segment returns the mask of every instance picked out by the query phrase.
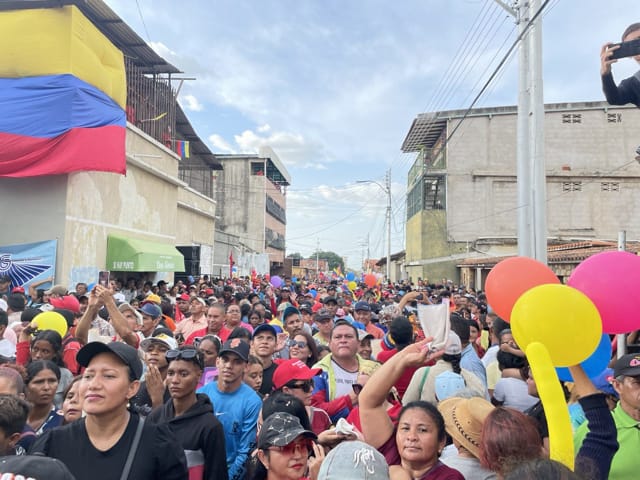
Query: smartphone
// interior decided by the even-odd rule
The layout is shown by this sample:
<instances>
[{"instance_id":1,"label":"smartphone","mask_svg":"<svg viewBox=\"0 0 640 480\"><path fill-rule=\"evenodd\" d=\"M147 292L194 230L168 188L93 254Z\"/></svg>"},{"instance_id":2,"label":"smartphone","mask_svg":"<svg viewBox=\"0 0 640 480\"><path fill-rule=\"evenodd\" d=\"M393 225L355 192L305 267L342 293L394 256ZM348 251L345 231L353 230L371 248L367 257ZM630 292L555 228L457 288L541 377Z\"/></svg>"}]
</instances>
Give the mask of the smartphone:
<instances>
[{"instance_id":1,"label":"smartphone","mask_svg":"<svg viewBox=\"0 0 640 480\"><path fill-rule=\"evenodd\" d=\"M633 40L610 45L609 48L618 46L618 48L611 53L610 59L616 59L630 57L635 56L640 54L640 38Z\"/></svg>"},{"instance_id":2,"label":"smartphone","mask_svg":"<svg viewBox=\"0 0 640 480\"><path fill-rule=\"evenodd\" d=\"M109 286L110 272L108 271L100 271L99 274L98 284L106 288L110 287Z\"/></svg>"}]
</instances>

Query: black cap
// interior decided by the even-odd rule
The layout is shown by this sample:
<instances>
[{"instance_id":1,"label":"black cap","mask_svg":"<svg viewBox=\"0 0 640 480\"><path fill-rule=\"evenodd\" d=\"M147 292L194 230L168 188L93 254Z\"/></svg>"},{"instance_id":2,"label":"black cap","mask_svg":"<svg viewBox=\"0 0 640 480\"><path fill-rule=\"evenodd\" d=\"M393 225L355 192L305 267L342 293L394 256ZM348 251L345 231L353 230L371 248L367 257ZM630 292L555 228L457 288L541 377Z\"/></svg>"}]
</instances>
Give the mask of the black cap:
<instances>
[{"instance_id":1,"label":"black cap","mask_svg":"<svg viewBox=\"0 0 640 480\"><path fill-rule=\"evenodd\" d=\"M101 353L109 352L113 353L121 359L125 365L129 367L131 380L139 380L143 372L143 366L136 349L122 342L111 342L107 344L96 341L87 344L78 351L76 357L77 363L84 367L88 367L92 358Z\"/></svg>"},{"instance_id":2,"label":"black cap","mask_svg":"<svg viewBox=\"0 0 640 480\"><path fill-rule=\"evenodd\" d=\"M628 354L624 355L617 360L614 366L614 377L623 376L640 376L640 354Z\"/></svg>"},{"instance_id":3,"label":"black cap","mask_svg":"<svg viewBox=\"0 0 640 480\"><path fill-rule=\"evenodd\" d=\"M332 296L328 296L323 299L323 302L325 305L331 302L335 303L336 304L338 303L337 298Z\"/></svg>"},{"instance_id":4,"label":"black cap","mask_svg":"<svg viewBox=\"0 0 640 480\"><path fill-rule=\"evenodd\" d=\"M220 357L225 353L230 352L235 354L239 356L243 361L247 362L249 354L250 348L249 344L243 341L239 338L235 338L225 342L219 352L218 356Z\"/></svg>"},{"instance_id":5,"label":"black cap","mask_svg":"<svg viewBox=\"0 0 640 480\"><path fill-rule=\"evenodd\" d=\"M369 312L371 311L371 307L368 302L364 301L360 301L355 304L354 309L356 311L365 311Z\"/></svg>"},{"instance_id":6,"label":"black cap","mask_svg":"<svg viewBox=\"0 0 640 480\"><path fill-rule=\"evenodd\" d=\"M51 480L76 480L64 463L57 459L38 454L34 455L17 455L7 456L0 459L0 474L12 474L17 477L19 475L25 478L32 478L38 480L44 479Z\"/></svg>"},{"instance_id":7,"label":"black cap","mask_svg":"<svg viewBox=\"0 0 640 480\"><path fill-rule=\"evenodd\" d=\"M276 412L268 417L264 422L260 431L257 442L258 449L266 449L273 446L283 447L294 441L297 437L302 436L316 440L317 436L312 432L303 428L298 417L285 412Z\"/></svg>"}]
</instances>

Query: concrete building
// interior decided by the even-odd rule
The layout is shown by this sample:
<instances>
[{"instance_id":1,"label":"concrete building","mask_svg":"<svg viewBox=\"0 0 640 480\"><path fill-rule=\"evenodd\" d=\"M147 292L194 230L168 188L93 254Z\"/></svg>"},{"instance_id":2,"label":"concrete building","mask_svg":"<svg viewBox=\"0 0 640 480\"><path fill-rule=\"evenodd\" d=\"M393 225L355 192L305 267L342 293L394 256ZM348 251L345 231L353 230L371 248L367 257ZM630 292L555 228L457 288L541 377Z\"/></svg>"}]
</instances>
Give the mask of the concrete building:
<instances>
[{"instance_id":1,"label":"concrete building","mask_svg":"<svg viewBox=\"0 0 640 480\"><path fill-rule=\"evenodd\" d=\"M384 275L391 283L399 282L407 279L405 264L406 260L406 253L404 250L390 255L390 269L386 263L387 259L384 257L377 261L376 265Z\"/></svg>"},{"instance_id":2,"label":"concrete building","mask_svg":"<svg viewBox=\"0 0 640 480\"><path fill-rule=\"evenodd\" d=\"M174 247L197 245L212 259L215 222L215 203L211 193L186 174L190 164L200 163L205 178L221 167L197 136L176 102L173 75L179 73L178 69L160 57L101 0L78 2L64 0L29 2L38 8L54 8L69 4L75 4L109 40L124 53L127 83L126 175L88 171L61 175L26 178L0 178L0 205L4 206L3 227L0 233L0 246L57 239L57 252L55 281L72 287L77 282L95 283L100 271L109 270L114 278L132 277L171 281L174 273L184 270L184 258ZM193 153L187 163L174 151L177 141L189 140ZM5 2L1 8L20 8L26 2Z\"/></svg>"},{"instance_id":3,"label":"concrete building","mask_svg":"<svg viewBox=\"0 0 640 480\"><path fill-rule=\"evenodd\" d=\"M416 152L416 159L408 174L407 187L406 268L409 276L414 282L421 278L436 281L447 279L460 280L456 265L468 258L497 257L517 254L516 107L477 108L468 113L462 110L419 114L414 121L402 145L403 152ZM635 159L640 119L640 110L634 107L613 107L603 102L545 105L545 146L548 240L550 244L586 240L616 240L619 230L626 230L629 241L640 239L640 227L634 217L640 202L640 166ZM459 130L447 141L453 130L462 121Z\"/></svg>"},{"instance_id":4,"label":"concrete building","mask_svg":"<svg viewBox=\"0 0 640 480\"><path fill-rule=\"evenodd\" d=\"M286 218L286 188L291 182L290 175L273 150L269 148L261 148L258 154L215 155L222 167L216 178L217 223L216 227L219 232L238 239L235 246L228 242L226 251L222 248L216 248L213 266L223 272L229 272L230 257L237 258L251 253L268 255L268 272L256 270L258 274L269 273L278 275L283 273L285 252Z\"/></svg>"}]
</instances>

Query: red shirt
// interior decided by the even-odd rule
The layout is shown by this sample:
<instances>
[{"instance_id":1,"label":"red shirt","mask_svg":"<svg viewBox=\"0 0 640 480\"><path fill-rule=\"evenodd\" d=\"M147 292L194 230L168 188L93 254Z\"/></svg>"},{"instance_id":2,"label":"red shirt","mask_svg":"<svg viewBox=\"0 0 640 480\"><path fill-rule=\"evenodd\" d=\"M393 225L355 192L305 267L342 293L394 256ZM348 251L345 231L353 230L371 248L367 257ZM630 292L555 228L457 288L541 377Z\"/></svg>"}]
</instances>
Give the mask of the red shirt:
<instances>
[{"instance_id":1,"label":"red shirt","mask_svg":"<svg viewBox=\"0 0 640 480\"><path fill-rule=\"evenodd\" d=\"M195 338L199 337L203 337L209 334L206 328L195 331L185 340L185 345L193 345ZM220 330L216 335L220 338L221 342L224 343L228 338L232 331L223 326Z\"/></svg>"},{"instance_id":2,"label":"red shirt","mask_svg":"<svg viewBox=\"0 0 640 480\"><path fill-rule=\"evenodd\" d=\"M410 367L405 369L403 373L394 385L398 392L401 401L410 383L414 373L418 370L418 367ZM382 350L378 353L377 358L377 362L384 363L399 352L395 348L391 350Z\"/></svg>"}]
</instances>

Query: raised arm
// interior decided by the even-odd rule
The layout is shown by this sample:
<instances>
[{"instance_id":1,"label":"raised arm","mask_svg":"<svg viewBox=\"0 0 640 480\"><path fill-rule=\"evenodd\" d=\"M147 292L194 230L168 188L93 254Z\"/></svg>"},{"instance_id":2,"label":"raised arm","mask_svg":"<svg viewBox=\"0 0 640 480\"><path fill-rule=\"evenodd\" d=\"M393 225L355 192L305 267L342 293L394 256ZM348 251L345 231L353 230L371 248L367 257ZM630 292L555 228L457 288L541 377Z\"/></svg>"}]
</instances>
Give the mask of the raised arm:
<instances>
[{"instance_id":1,"label":"raised arm","mask_svg":"<svg viewBox=\"0 0 640 480\"><path fill-rule=\"evenodd\" d=\"M132 329L129 326L127 321L119 310L115 302L112 291L100 285L96 285L95 292L108 311L110 320L116 332L124 342L135 348L138 348L139 339Z\"/></svg>"},{"instance_id":2,"label":"raised arm","mask_svg":"<svg viewBox=\"0 0 640 480\"><path fill-rule=\"evenodd\" d=\"M83 344L88 343L88 334L92 321L95 319L102 304L100 299L96 293L95 286L88 296L88 305L87 309L76 325L75 337Z\"/></svg>"},{"instance_id":3,"label":"raised arm","mask_svg":"<svg viewBox=\"0 0 640 480\"><path fill-rule=\"evenodd\" d=\"M431 360L442 355L443 351L433 353L428 350L429 342L434 338L430 337L425 340L407 347L392 357L379 368L371 377L364 387L359 397L360 415L362 430L366 442L374 447L378 448L388 441L393 434L394 426L384 407L384 403L391 388L401 376L406 368L422 366Z\"/></svg>"},{"instance_id":4,"label":"raised arm","mask_svg":"<svg viewBox=\"0 0 640 480\"><path fill-rule=\"evenodd\" d=\"M597 390L580 365L569 368L574 381L574 388L587 419L588 431L576 456L576 473L582 473L594 479L604 480L608 478L612 459L618 449L617 434L615 423L607 405L606 396ZM598 473L594 472L594 466Z\"/></svg>"}]
</instances>

